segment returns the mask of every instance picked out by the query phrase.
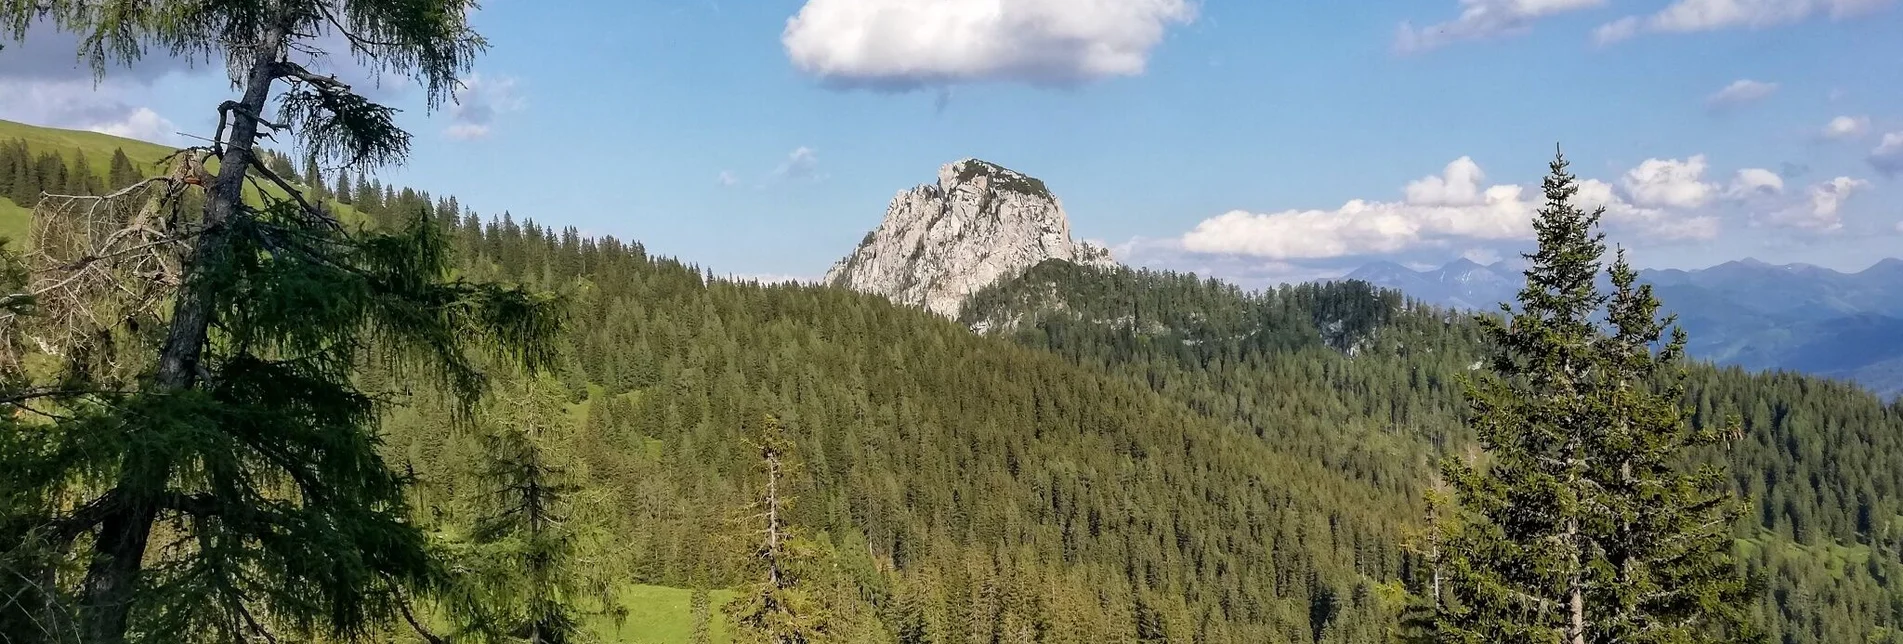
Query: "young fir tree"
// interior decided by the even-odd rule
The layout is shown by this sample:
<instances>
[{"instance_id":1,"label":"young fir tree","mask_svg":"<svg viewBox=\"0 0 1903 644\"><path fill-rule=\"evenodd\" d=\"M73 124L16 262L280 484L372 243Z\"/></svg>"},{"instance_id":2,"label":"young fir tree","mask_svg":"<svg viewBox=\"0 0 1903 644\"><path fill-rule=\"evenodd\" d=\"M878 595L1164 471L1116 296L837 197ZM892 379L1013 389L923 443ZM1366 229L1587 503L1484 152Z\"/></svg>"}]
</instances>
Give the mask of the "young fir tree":
<instances>
[{"instance_id":1,"label":"young fir tree","mask_svg":"<svg viewBox=\"0 0 1903 644\"><path fill-rule=\"evenodd\" d=\"M81 53L98 72L157 48L182 57L225 59L239 96L216 105L220 124L205 152L221 158L216 176L206 180L203 210L179 241L179 261L185 268L143 387L133 392L101 392L66 403L69 418L55 430L6 437L35 443L6 452L7 487L62 500L40 521L39 533L54 543L63 599L78 610L73 625L41 625L95 644L137 641L242 641L271 637L270 630L353 638L394 615L403 587L424 588L433 577L423 535L407 518L404 480L378 454L379 396L352 383L352 368L373 361L411 370L407 378L440 382L460 400L473 402L485 382L467 350L483 345L536 366L548 360L560 318L545 300L519 291L452 280L443 227L420 217L396 233L351 233L262 163L256 144L262 130L289 130L309 157L356 168L398 162L408 153L409 136L392 122L393 111L296 62L328 42L341 42L369 71L407 73L423 87L428 105L440 105L484 43L466 24L470 0L235 0L231 2L50 0L0 5L0 35L18 41L29 25L49 24L80 35ZM245 185L252 176L277 184L285 198L247 202Z\"/></svg>"},{"instance_id":2,"label":"young fir tree","mask_svg":"<svg viewBox=\"0 0 1903 644\"><path fill-rule=\"evenodd\" d=\"M1607 296L1596 285L1605 248L1598 225L1603 209L1586 213L1571 203L1579 187L1561 155L1543 184L1547 202L1534 222L1538 245L1530 260L1517 311L1503 305L1504 318L1481 317L1480 325L1493 350L1490 375L1468 385L1474 426L1486 455L1480 462L1450 460L1442 467L1458 506L1451 515L1435 517L1442 531L1432 550L1438 596L1424 598L1407 631L1422 642L1690 643L1746 640L1752 633L1743 621L1744 587L1729 559L1729 536L1737 508L1717 470L1683 473L1689 448L1709 441L1717 432L1695 435L1688 430L1677 381L1684 336L1676 330L1671 341L1655 350L1669 321L1658 319L1658 302L1619 256L1611 270L1615 292Z\"/></svg>"}]
</instances>

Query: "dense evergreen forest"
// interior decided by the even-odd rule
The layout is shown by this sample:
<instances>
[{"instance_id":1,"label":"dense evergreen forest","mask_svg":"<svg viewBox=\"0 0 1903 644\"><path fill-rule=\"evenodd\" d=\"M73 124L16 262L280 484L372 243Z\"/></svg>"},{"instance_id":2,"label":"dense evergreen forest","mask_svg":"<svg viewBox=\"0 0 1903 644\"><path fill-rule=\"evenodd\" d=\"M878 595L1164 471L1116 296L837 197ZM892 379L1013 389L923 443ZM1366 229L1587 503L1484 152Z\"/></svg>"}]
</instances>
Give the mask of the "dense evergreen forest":
<instances>
[{"instance_id":1,"label":"dense evergreen forest","mask_svg":"<svg viewBox=\"0 0 1903 644\"><path fill-rule=\"evenodd\" d=\"M795 523L817 534L845 589L877 623L867 631L907 641L1384 641L1404 590L1423 575L1412 544L1436 457L1471 449L1457 378L1479 362L1477 328L1461 316L1356 283L1298 285L1254 293L1195 276L1134 270L1099 271L1055 261L978 294L959 326L867 296L808 286L733 283L612 239L590 239L507 218L484 222L464 214L456 228L468 272L484 279L519 281L569 293L577 315L560 375L577 425L571 449L610 509L600 513L625 550L608 556L628 581L682 586L738 584L746 548L733 527L754 493L745 432L759 413L783 414L804 458ZM1741 414L1745 435L1707 459L1728 459L1737 488L1754 503L1753 521L1737 527L1741 562L1763 589L1755 611L1768 630L1783 642L1897 641L1903 600L1890 585L1901 568L1897 491L1903 467L1903 410L1850 385L1793 375L1696 367L1687 400L1698 424ZM453 433L420 413L392 424L393 453L448 487ZM449 503L447 492L425 492L426 506Z\"/></svg>"},{"instance_id":2,"label":"dense evergreen forest","mask_svg":"<svg viewBox=\"0 0 1903 644\"><path fill-rule=\"evenodd\" d=\"M1295 449L1337 471L1370 482L1387 481L1387 493L1409 496L1430 480L1432 457L1469 450L1471 438L1462 428L1457 375L1478 367L1475 326L1460 316L1351 283L1291 286L1254 294L1191 276L1126 269L1105 273L1054 261L978 294L965 308L965 322L999 330L1023 344L1055 351L1074 362L1117 371L1209 417L1237 419L1278 449ZM1696 425L1717 424L1728 414L1742 415L1744 435L1704 459L1728 460L1736 488L1754 504L1753 519L1738 526L1737 546L1750 576L1765 586L1757 608L1760 620L1779 642L1897 641L1903 601L1894 585L1903 549L1897 492L1903 467L1903 403L1888 404L1852 385L1787 373L1753 373L1695 365L1686 399ZM1275 422L1276 414L1293 406L1318 422L1306 432Z\"/></svg>"},{"instance_id":3,"label":"dense evergreen forest","mask_svg":"<svg viewBox=\"0 0 1903 644\"><path fill-rule=\"evenodd\" d=\"M783 416L802 456L794 523L816 535L836 589L861 616L864 638L910 641L1386 641L1405 589L1424 574L1413 545L1435 458L1472 449L1457 379L1479 365L1479 335L1469 319L1355 282L1295 285L1255 293L1192 275L1136 270L1099 271L1055 260L975 295L959 325L855 293L802 285L734 283L612 238L586 238L507 216L486 222L464 212L453 227L468 275L565 292L576 318L556 375L574 427L564 450L601 504L594 513L615 546L599 553L623 583L728 587L746 581L743 518L758 490L745 437L762 413ZM1903 482L1903 410L1853 386L1789 373L1760 374L1697 366L1685 401L1701 424L1740 414L1745 435L1705 459L1723 459L1755 510L1736 535L1742 565L1759 585L1758 618L1779 642L1902 641L1903 598L1891 585L1903 568L1897 489ZM390 426L390 455L419 472L421 507L447 521L456 514L457 473L477 451L426 405L399 412ZM354 207L389 225L399 210L359 196ZM457 206L437 201L438 220L449 221ZM430 197L401 191L404 208Z\"/></svg>"},{"instance_id":4,"label":"dense evergreen forest","mask_svg":"<svg viewBox=\"0 0 1903 644\"><path fill-rule=\"evenodd\" d=\"M534 437L572 495L577 585L607 599L627 584L732 589L753 579L750 518L761 490L751 436L768 416L782 420L798 465L791 475L791 525L811 538L803 565L845 640L924 642L1380 642L1390 637L1407 590L1423 582L1420 498L1434 483L1434 460L1472 450L1458 380L1481 360L1478 328L1464 317L1355 282L1288 286L1255 293L1197 276L1128 269L1107 272L1054 261L976 294L958 324L852 292L795 284L734 283L610 237L590 238L505 215L485 222L451 200L364 179L331 179L272 154L268 162L369 228L394 229L423 211L452 239L461 276L560 293L573 316L552 371L539 379L497 369L498 394L480 417L546 428ZM1754 511L1736 530L1741 564L1758 585L1757 617L1779 642L1902 642L1903 596L1891 586L1903 567L1897 490L1903 473L1903 409L1841 382L1697 366L1686 401L1701 424L1740 414L1745 433L1701 458L1725 462ZM394 395L381 445L387 460L415 476L411 494L419 522L440 533L465 531L483 521L483 480L495 435L468 431L448 399L369 362L359 370L365 388ZM87 164L8 145L0 166L94 192L132 182L113 158L111 176L74 179ZM614 617L614 599L589 603L598 620Z\"/></svg>"}]
</instances>

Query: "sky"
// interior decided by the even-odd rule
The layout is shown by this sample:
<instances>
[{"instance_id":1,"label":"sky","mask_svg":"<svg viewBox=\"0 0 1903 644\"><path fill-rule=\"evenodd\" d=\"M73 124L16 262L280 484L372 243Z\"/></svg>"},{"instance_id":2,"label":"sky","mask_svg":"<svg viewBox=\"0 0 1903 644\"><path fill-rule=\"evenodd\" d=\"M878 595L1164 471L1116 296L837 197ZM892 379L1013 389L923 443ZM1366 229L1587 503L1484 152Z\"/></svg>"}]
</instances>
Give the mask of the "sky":
<instances>
[{"instance_id":1,"label":"sky","mask_svg":"<svg viewBox=\"0 0 1903 644\"><path fill-rule=\"evenodd\" d=\"M816 279L876 224L896 192L935 179L939 165L977 156L1043 179L1063 202L1076 235L1107 245L1125 263L1211 274L1249 285L1337 276L1375 259L1426 267L1462 257L1490 263L1526 249L1547 163L1560 145L1581 181L1580 201L1604 207L1607 235L1643 267L1696 268L1745 257L1854 271L1903 252L1903 37L1903 9L1896 0L1367 0L1351 3L1280 3L1245 0L488 0L471 22L491 43L453 102L430 111L421 92L398 73L371 73L347 58L313 62L403 110L399 123L417 134L409 163L377 172L386 180L452 195L473 209L619 237L725 274ZM73 38L38 27L0 52L0 118L183 144L212 132L218 103L233 94L221 64L152 57L99 78L75 59Z\"/></svg>"}]
</instances>

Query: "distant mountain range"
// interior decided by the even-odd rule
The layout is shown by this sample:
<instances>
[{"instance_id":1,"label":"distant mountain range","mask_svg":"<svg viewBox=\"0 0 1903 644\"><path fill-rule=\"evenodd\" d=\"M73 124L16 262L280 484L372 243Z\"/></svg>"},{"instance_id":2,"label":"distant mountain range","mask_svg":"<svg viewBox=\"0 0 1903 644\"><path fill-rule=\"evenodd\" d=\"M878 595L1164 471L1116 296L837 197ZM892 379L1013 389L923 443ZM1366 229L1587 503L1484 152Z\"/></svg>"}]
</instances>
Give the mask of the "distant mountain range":
<instances>
[{"instance_id":1,"label":"distant mountain range","mask_svg":"<svg viewBox=\"0 0 1903 644\"><path fill-rule=\"evenodd\" d=\"M1690 335L1691 356L1750 369L1787 369L1853 380L1889 397L1903 392L1903 259L1891 258L1850 274L1808 264L1775 265L1749 258L1698 270L1645 270L1640 273ZM1499 302L1512 300L1523 281L1517 262L1505 261L1485 265L1462 258L1437 269L1415 270L1390 262L1369 263L1344 277L1399 290L1414 298L1439 305L1465 309L1495 309Z\"/></svg>"}]
</instances>

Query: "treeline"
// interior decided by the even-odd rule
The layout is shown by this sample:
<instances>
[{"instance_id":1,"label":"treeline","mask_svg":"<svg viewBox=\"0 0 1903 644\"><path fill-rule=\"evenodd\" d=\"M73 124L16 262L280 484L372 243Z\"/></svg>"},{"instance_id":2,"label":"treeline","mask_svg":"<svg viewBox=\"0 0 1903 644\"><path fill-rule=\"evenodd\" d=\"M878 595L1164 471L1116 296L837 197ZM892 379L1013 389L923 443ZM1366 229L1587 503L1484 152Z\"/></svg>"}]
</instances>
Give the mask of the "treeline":
<instances>
[{"instance_id":1,"label":"treeline","mask_svg":"<svg viewBox=\"0 0 1903 644\"><path fill-rule=\"evenodd\" d=\"M36 206L42 193L77 195L98 195L131 185L144 176L120 148L115 150L108 164L106 174L101 176L82 150L74 150L71 160L56 150L31 150L23 138L10 141L0 141L0 195L25 208Z\"/></svg>"}]
</instances>

